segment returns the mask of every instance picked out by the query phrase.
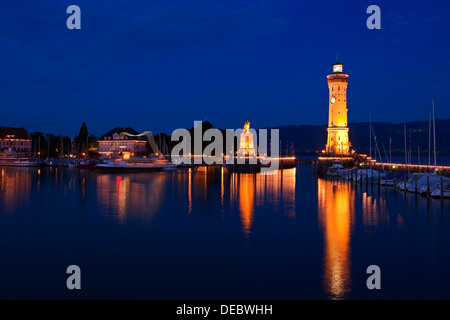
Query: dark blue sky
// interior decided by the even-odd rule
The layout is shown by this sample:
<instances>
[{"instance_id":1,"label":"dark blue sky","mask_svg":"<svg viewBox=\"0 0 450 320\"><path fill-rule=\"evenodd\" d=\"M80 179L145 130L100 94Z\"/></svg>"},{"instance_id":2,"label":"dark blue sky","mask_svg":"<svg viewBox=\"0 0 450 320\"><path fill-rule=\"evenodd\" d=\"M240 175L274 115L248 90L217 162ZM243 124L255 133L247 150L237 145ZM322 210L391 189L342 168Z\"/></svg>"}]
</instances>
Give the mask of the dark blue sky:
<instances>
[{"instance_id":1,"label":"dark blue sky","mask_svg":"<svg viewBox=\"0 0 450 320\"><path fill-rule=\"evenodd\" d=\"M431 98L435 97L437 117L450 118L450 1L366 1L230 0L224 1L202 0L70 0L36 0L30 1L2 0L0 10L0 126L24 126L30 131L40 131L73 136L77 134L82 122L86 122L91 133L99 135L116 126L131 126L140 131L146 130L170 132L175 128L192 126L194 120L209 120L218 128L238 128L249 118L255 128L275 125L326 124L328 115L328 90L326 80L337 53L349 77L348 100L350 122L367 121L371 114L373 121L393 121L427 120ZM66 25L66 8L73 3L81 7L82 14L82 30L67 30ZM367 30L366 25L366 8L372 4L380 5L382 30Z\"/></svg>"}]
</instances>

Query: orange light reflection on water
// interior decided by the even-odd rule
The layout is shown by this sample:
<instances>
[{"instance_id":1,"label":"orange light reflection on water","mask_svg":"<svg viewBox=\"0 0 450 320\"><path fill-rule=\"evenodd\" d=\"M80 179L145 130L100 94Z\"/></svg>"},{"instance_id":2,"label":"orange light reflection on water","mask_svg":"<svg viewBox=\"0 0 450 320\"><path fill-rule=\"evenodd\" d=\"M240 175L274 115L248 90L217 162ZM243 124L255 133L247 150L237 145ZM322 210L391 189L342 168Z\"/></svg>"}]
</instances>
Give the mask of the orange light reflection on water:
<instances>
[{"instance_id":1,"label":"orange light reflection on water","mask_svg":"<svg viewBox=\"0 0 450 320\"><path fill-rule=\"evenodd\" d=\"M262 208L269 204L277 206L284 215L295 220L295 197L296 175L296 168L277 171L274 175L263 175L259 173L232 173L230 177L230 203L232 207L235 202L238 203L242 228L242 232L245 238L249 238L253 228L254 222L257 217L258 208Z\"/></svg>"},{"instance_id":2,"label":"orange light reflection on water","mask_svg":"<svg viewBox=\"0 0 450 320\"><path fill-rule=\"evenodd\" d=\"M255 189L254 174L241 174L239 177L239 204L242 227L242 230L245 237L249 237L253 221L254 211L254 203Z\"/></svg>"},{"instance_id":3,"label":"orange light reflection on water","mask_svg":"<svg viewBox=\"0 0 450 320\"><path fill-rule=\"evenodd\" d=\"M116 175L100 174L96 175L96 189L97 197L102 213L109 216L114 216L122 223L129 219L141 221L143 223L150 223L156 213L157 213L164 201L165 189L163 188L167 183L168 176L163 173L156 173L154 174L132 174Z\"/></svg>"},{"instance_id":4,"label":"orange light reflection on water","mask_svg":"<svg viewBox=\"0 0 450 320\"><path fill-rule=\"evenodd\" d=\"M1 198L0 203L6 214L13 214L17 209L25 208L28 204L33 184L34 169L33 171L28 168L8 168L6 169L2 169L0 183L0 192Z\"/></svg>"},{"instance_id":5,"label":"orange light reflection on water","mask_svg":"<svg viewBox=\"0 0 450 320\"><path fill-rule=\"evenodd\" d=\"M193 169L189 168L188 179L188 213L191 213L192 211L192 170Z\"/></svg>"},{"instance_id":6,"label":"orange light reflection on water","mask_svg":"<svg viewBox=\"0 0 450 320\"><path fill-rule=\"evenodd\" d=\"M354 221L354 210L355 192L350 185L343 182L330 181L318 179L318 211L319 223L323 229L324 237L324 286L331 299L344 299L351 289L351 254L350 250L351 236L351 232Z\"/></svg>"}]
</instances>

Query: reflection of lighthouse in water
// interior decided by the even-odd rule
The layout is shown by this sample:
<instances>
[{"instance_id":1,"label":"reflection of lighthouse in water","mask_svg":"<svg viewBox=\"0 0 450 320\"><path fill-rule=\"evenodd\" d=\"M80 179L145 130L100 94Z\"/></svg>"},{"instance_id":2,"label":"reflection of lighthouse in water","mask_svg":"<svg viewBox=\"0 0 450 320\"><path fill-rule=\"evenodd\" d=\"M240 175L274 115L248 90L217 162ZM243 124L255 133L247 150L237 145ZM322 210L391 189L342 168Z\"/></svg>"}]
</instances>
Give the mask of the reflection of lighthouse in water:
<instances>
[{"instance_id":1,"label":"reflection of lighthouse in water","mask_svg":"<svg viewBox=\"0 0 450 320\"><path fill-rule=\"evenodd\" d=\"M325 249L324 256L324 283L325 291L329 294L331 299L343 299L350 292L351 282L351 276L350 272L351 262L351 254L350 250L352 225L354 221L354 191L348 184L318 179L318 214L319 222L323 229L324 235L324 245Z\"/></svg>"}]
</instances>

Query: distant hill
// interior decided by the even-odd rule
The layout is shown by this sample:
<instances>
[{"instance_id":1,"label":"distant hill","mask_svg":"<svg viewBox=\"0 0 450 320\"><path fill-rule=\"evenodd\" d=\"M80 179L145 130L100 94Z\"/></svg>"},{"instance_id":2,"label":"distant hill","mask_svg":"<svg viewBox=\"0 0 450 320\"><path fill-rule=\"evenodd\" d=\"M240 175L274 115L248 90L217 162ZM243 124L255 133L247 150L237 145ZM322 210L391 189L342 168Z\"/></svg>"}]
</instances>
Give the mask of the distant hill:
<instances>
[{"instance_id":1,"label":"distant hill","mask_svg":"<svg viewBox=\"0 0 450 320\"><path fill-rule=\"evenodd\" d=\"M429 139L429 125L428 121L418 121L395 124L387 122L372 122L372 126L376 136L380 152L384 155L383 145L387 152L389 152L389 136L392 140L392 155L404 154L404 127L406 124L407 147L409 150L411 144L412 152L416 154L419 145L422 154L428 153ZM292 126L270 127L280 130L281 149L286 150L286 144L294 144L297 153L314 153L325 148L327 136L326 125L321 126L306 125ZM352 144L352 148L361 153L367 153L369 150L369 122L355 123L349 125L349 139ZM436 145L437 153L442 154L450 154L450 119L444 120L436 120ZM372 136L372 148L376 147Z\"/></svg>"}]
</instances>

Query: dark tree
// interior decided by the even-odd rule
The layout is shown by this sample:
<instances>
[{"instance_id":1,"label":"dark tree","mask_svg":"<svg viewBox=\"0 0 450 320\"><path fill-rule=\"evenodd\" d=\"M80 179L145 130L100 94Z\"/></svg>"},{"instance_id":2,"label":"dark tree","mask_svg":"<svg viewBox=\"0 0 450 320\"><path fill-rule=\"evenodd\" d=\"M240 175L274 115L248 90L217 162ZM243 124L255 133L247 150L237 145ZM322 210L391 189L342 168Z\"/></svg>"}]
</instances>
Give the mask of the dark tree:
<instances>
[{"instance_id":1,"label":"dark tree","mask_svg":"<svg viewBox=\"0 0 450 320\"><path fill-rule=\"evenodd\" d=\"M88 151L88 141L89 135L87 127L85 122L83 122L79 132L79 135L75 137L75 142L79 153L86 152Z\"/></svg>"}]
</instances>

